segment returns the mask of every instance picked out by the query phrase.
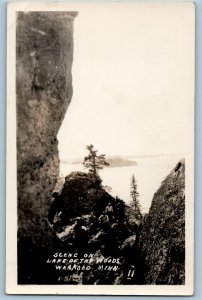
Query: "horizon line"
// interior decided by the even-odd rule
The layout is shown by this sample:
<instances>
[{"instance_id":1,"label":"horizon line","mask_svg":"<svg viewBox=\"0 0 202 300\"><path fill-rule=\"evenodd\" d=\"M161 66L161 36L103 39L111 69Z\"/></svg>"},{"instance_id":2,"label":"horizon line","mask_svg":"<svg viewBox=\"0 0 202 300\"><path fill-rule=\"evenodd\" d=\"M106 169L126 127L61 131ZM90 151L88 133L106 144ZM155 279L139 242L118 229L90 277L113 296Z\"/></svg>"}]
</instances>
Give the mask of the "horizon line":
<instances>
[{"instance_id":1,"label":"horizon line","mask_svg":"<svg viewBox=\"0 0 202 300\"><path fill-rule=\"evenodd\" d=\"M167 154L133 154L135 155L131 154L127 155L128 154L120 154L106 155L105 153L106 158L110 159L117 158L143 158L158 157L175 156L180 155L178 156L183 156L180 158L184 158L184 154L182 153L171 153ZM69 162L79 161L83 159L83 157L70 157L68 158L60 158L60 162L64 162L71 163Z\"/></svg>"}]
</instances>

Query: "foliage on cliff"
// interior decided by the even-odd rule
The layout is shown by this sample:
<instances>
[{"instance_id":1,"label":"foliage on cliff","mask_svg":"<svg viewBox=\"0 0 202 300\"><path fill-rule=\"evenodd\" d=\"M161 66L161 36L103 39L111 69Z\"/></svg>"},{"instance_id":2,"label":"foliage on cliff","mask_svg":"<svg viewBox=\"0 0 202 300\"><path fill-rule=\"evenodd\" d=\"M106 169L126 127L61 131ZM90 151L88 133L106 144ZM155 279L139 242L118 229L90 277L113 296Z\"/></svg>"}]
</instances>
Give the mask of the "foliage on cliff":
<instances>
[{"instance_id":1,"label":"foliage on cliff","mask_svg":"<svg viewBox=\"0 0 202 300\"><path fill-rule=\"evenodd\" d=\"M105 154L102 154L98 155L97 150L95 150L93 145L91 144L86 147L87 150L89 151L88 156L84 157L84 159L83 164L86 169L88 169L89 173L94 175L95 180L99 175L99 171L103 169L104 167L109 166L109 164L106 160L105 158Z\"/></svg>"}]
</instances>

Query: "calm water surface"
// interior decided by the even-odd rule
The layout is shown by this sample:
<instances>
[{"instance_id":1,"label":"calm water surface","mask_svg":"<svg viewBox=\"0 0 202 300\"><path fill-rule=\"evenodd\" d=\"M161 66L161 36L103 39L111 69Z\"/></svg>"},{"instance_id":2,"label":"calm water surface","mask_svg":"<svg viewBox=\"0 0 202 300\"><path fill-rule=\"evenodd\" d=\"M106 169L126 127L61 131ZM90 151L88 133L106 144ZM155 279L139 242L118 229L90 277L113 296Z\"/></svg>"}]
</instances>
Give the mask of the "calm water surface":
<instances>
[{"instance_id":1,"label":"calm water surface","mask_svg":"<svg viewBox=\"0 0 202 300\"><path fill-rule=\"evenodd\" d=\"M157 190L164 179L170 172L175 166L182 157L178 155L174 155L170 156L148 157L141 158L135 157L131 158L137 162L137 166L121 167L115 167L111 168L107 167L101 171L100 170L100 175L103 181L103 185L110 186L112 190L110 192L113 196L117 196L124 200L127 204L131 201L130 192L130 181L133 173L134 174L137 182L137 187L139 194L139 199L141 206L143 212L148 212L154 194ZM74 171L85 171L82 164L72 164L64 163L60 165L60 170L61 176L65 176Z\"/></svg>"}]
</instances>

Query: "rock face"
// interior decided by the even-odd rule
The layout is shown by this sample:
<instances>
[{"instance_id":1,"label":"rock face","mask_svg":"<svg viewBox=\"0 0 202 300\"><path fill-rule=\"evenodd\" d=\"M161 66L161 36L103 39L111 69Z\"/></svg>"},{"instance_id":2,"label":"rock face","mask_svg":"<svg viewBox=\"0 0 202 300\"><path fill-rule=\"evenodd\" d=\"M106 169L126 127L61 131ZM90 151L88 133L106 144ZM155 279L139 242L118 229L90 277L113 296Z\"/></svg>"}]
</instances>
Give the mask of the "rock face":
<instances>
[{"instance_id":1,"label":"rock face","mask_svg":"<svg viewBox=\"0 0 202 300\"><path fill-rule=\"evenodd\" d=\"M54 216L56 212L62 212L61 217L63 226L68 225L71 219L79 217L93 213L97 218L104 212L106 207L109 202L113 204L116 209L115 216L123 221L126 215L126 206L122 200L113 198L111 195L104 190L101 184L101 180L99 176L95 182L94 177L92 174L81 172L73 172L65 177L65 182L61 191L53 203L50 210L49 215L49 222L52 223Z\"/></svg>"},{"instance_id":2,"label":"rock face","mask_svg":"<svg viewBox=\"0 0 202 300\"><path fill-rule=\"evenodd\" d=\"M185 192L185 165L184 161L180 161L172 171L162 183L160 187L154 195L148 215L145 217L139 239L139 257L138 261L139 265L138 276L140 283L145 284L185 284Z\"/></svg>"},{"instance_id":3,"label":"rock face","mask_svg":"<svg viewBox=\"0 0 202 300\"><path fill-rule=\"evenodd\" d=\"M134 255L136 252L136 235L138 227L134 220L134 213L120 198L114 198L103 189L99 176L95 182L93 175L81 172L73 172L66 177L62 191L56 196L49 213L49 220L60 242L61 248L61 253L65 249L74 253L78 252L81 258L86 253L90 253L94 260L91 266L91 271L87 270L81 274L80 271L71 272L66 269L64 273L59 272L60 282L68 284L73 282L79 284L125 284L129 283L127 275L131 267L131 263L134 264ZM102 266L97 262L96 257L101 258L105 261ZM108 212L109 204L113 209L112 215ZM106 270L109 266L114 271Z\"/></svg>"},{"instance_id":4,"label":"rock face","mask_svg":"<svg viewBox=\"0 0 202 300\"><path fill-rule=\"evenodd\" d=\"M18 237L20 250L22 245L39 245L46 247L54 240L52 232L48 226L47 219L51 196L59 174L59 163L57 143L57 134L72 96L72 84L71 69L73 58L73 21L78 12L19 12L17 16L16 49L16 85L17 107L17 185L18 201Z\"/></svg>"}]
</instances>

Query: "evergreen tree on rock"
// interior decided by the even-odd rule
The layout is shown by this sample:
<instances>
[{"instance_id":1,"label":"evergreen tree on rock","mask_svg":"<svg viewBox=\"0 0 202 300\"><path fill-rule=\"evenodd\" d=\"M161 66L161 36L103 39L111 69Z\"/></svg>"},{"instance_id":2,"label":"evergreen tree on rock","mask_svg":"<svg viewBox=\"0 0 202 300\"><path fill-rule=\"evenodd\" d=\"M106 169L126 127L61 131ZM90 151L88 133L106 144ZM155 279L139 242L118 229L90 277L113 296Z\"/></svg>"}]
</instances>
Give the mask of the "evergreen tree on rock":
<instances>
[{"instance_id":1,"label":"evergreen tree on rock","mask_svg":"<svg viewBox=\"0 0 202 300\"><path fill-rule=\"evenodd\" d=\"M137 191L137 185L136 180L134 174L133 174L131 179L131 183L130 194L132 198L131 207L134 209L135 215L139 220L143 217L142 216L140 207L139 198L139 193Z\"/></svg>"},{"instance_id":2,"label":"evergreen tree on rock","mask_svg":"<svg viewBox=\"0 0 202 300\"><path fill-rule=\"evenodd\" d=\"M97 153L98 151L93 148L95 147L91 144L92 145L89 145L85 148L89 151L89 155L85 157L84 156L84 160L83 164L86 169L88 169L90 174L92 174L95 180L100 177L98 176L99 171L103 169L105 166L109 166L109 163L106 161L105 154L98 155Z\"/></svg>"}]
</instances>

